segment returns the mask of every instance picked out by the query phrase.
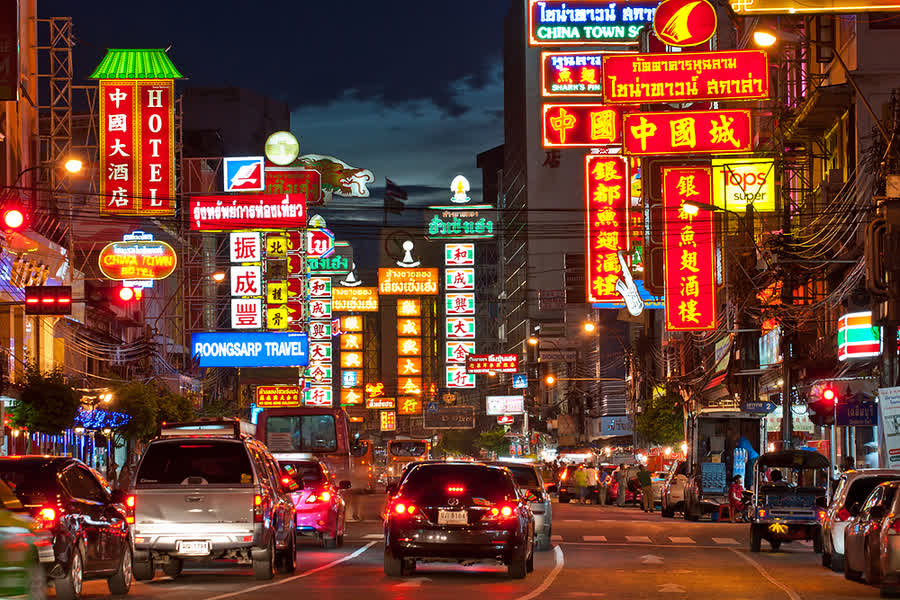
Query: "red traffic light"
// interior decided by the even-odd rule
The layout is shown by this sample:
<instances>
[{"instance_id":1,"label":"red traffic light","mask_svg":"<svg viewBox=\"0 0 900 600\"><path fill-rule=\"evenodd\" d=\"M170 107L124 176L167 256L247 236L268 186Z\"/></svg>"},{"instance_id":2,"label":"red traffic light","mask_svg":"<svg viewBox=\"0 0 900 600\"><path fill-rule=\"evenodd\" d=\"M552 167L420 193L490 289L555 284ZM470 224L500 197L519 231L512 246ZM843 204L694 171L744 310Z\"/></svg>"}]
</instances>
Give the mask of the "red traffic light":
<instances>
[{"instance_id":1,"label":"red traffic light","mask_svg":"<svg viewBox=\"0 0 900 600\"><path fill-rule=\"evenodd\" d=\"M24 210L18 207L13 206L11 207L7 207L2 210L2 225L6 231L18 231L22 229L26 222L26 214Z\"/></svg>"},{"instance_id":2,"label":"red traffic light","mask_svg":"<svg viewBox=\"0 0 900 600\"><path fill-rule=\"evenodd\" d=\"M26 286L24 290L25 294L25 314L32 315L70 315L72 311L72 299L71 286Z\"/></svg>"},{"instance_id":3,"label":"red traffic light","mask_svg":"<svg viewBox=\"0 0 900 600\"><path fill-rule=\"evenodd\" d=\"M837 397L836 392L831 388L825 388L822 393L822 396L825 401L831 402L835 402Z\"/></svg>"},{"instance_id":4,"label":"red traffic light","mask_svg":"<svg viewBox=\"0 0 900 600\"><path fill-rule=\"evenodd\" d=\"M127 287L122 287L119 291L119 298L123 301L127 302L132 300L135 296L133 288Z\"/></svg>"}]
</instances>

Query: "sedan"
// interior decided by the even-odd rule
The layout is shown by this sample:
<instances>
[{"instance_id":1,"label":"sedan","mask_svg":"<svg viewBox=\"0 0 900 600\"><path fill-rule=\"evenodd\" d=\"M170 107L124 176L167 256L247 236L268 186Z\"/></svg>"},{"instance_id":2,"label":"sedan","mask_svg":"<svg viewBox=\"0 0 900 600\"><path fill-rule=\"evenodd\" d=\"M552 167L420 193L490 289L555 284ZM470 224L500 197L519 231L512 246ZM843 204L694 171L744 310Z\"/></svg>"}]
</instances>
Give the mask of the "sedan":
<instances>
[{"instance_id":1,"label":"sedan","mask_svg":"<svg viewBox=\"0 0 900 600\"><path fill-rule=\"evenodd\" d=\"M545 490L540 473L534 465L512 462L497 462L491 464L508 468L512 474L522 496L528 502L535 520L536 546L539 551L551 550L552 526L552 504L550 495Z\"/></svg>"},{"instance_id":2,"label":"sedan","mask_svg":"<svg viewBox=\"0 0 900 600\"><path fill-rule=\"evenodd\" d=\"M298 534L316 536L325 548L334 548L342 545L345 531L346 504L340 493L331 483L331 478L324 463L314 458L307 460L287 460L276 455L284 477L282 483L287 485L296 510L295 525ZM350 481L341 481L338 486L341 491L350 487Z\"/></svg>"},{"instance_id":3,"label":"sedan","mask_svg":"<svg viewBox=\"0 0 900 600\"><path fill-rule=\"evenodd\" d=\"M401 577L415 572L417 561L425 562L438 561L470 564L475 561L489 561L506 565L511 578L523 578L534 568L535 522L527 502L519 496L515 482L508 469L476 463L449 463L445 464L423 464L412 470L397 492L390 500L384 519L384 569L386 576Z\"/></svg>"},{"instance_id":4,"label":"sedan","mask_svg":"<svg viewBox=\"0 0 900 600\"><path fill-rule=\"evenodd\" d=\"M75 458L46 456L0 457L0 477L34 518L36 527L49 532L53 540L53 558L49 565L49 574L59 600L77 600L81 595L83 581L89 579L105 579L112 595L126 595L131 587L133 553L130 528L127 518L124 492L110 490L99 474Z\"/></svg>"},{"instance_id":5,"label":"sedan","mask_svg":"<svg viewBox=\"0 0 900 600\"><path fill-rule=\"evenodd\" d=\"M880 587L883 596L896 594L900 589L900 520L897 516L900 512L900 481L891 481L877 486L868 497L856 517L851 519L844 530L844 574L847 579L858 581L864 579L868 584Z\"/></svg>"}]
</instances>

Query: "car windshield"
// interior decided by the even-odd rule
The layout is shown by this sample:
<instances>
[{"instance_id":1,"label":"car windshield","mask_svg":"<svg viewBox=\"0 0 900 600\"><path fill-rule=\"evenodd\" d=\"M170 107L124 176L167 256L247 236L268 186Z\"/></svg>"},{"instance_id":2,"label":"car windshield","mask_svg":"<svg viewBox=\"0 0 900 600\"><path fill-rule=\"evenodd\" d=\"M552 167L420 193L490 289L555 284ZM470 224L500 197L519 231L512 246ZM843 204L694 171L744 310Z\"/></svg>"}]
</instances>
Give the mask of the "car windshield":
<instances>
[{"instance_id":1,"label":"car windshield","mask_svg":"<svg viewBox=\"0 0 900 600\"><path fill-rule=\"evenodd\" d=\"M504 470L480 465L451 465L433 464L420 466L412 471L400 489L399 495L425 506L440 504L446 501L448 488L463 488L460 497L476 502L480 500L492 503L514 500L517 496L512 479Z\"/></svg>"},{"instance_id":2,"label":"car windshield","mask_svg":"<svg viewBox=\"0 0 900 600\"><path fill-rule=\"evenodd\" d=\"M302 481L305 487L312 487L325 483L326 479L322 466L318 462L312 461L279 461L279 464L284 472L298 482Z\"/></svg>"},{"instance_id":3,"label":"car windshield","mask_svg":"<svg viewBox=\"0 0 900 600\"><path fill-rule=\"evenodd\" d=\"M399 457L424 457L427 451L427 444L423 441L392 441L389 446L391 455Z\"/></svg>"},{"instance_id":4,"label":"car windshield","mask_svg":"<svg viewBox=\"0 0 900 600\"><path fill-rule=\"evenodd\" d=\"M858 504L862 504L875 488L882 483L890 481L897 480L898 476L886 475L880 476L855 477L851 482L844 505L848 507Z\"/></svg>"},{"instance_id":5,"label":"car windshield","mask_svg":"<svg viewBox=\"0 0 900 600\"><path fill-rule=\"evenodd\" d=\"M45 499L54 498L59 494L59 487L56 466L48 462L36 463L32 461L25 461L12 459L0 461L0 478L24 505L30 505L41 504Z\"/></svg>"},{"instance_id":6,"label":"car windshield","mask_svg":"<svg viewBox=\"0 0 900 600\"><path fill-rule=\"evenodd\" d=\"M504 465L512 472L516 485L521 488L530 489L540 488L540 484L532 467L524 466Z\"/></svg>"},{"instance_id":7,"label":"car windshield","mask_svg":"<svg viewBox=\"0 0 900 600\"><path fill-rule=\"evenodd\" d=\"M161 485L233 485L253 483L253 473L248 454L241 442L220 440L192 440L155 443L150 445L141 463L136 480L138 484Z\"/></svg>"},{"instance_id":8,"label":"car windshield","mask_svg":"<svg viewBox=\"0 0 900 600\"><path fill-rule=\"evenodd\" d=\"M335 419L333 415L327 414L319 415L280 416L269 416L266 421L266 444L271 452L332 452L337 450L337 441Z\"/></svg>"}]
</instances>

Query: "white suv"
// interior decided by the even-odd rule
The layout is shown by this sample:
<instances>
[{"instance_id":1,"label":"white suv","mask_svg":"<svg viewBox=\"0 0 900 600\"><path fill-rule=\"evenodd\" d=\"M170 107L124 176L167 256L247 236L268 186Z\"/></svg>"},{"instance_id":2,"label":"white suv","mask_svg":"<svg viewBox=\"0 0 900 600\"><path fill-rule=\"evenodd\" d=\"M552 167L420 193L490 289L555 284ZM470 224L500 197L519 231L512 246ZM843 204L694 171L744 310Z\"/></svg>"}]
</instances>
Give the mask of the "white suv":
<instances>
[{"instance_id":1,"label":"white suv","mask_svg":"<svg viewBox=\"0 0 900 600\"><path fill-rule=\"evenodd\" d=\"M661 516L669 518L673 517L675 512L684 510L684 500L685 488L688 481L686 474L686 462L683 460L677 460L670 468L662 487L660 500L661 504Z\"/></svg>"}]
</instances>

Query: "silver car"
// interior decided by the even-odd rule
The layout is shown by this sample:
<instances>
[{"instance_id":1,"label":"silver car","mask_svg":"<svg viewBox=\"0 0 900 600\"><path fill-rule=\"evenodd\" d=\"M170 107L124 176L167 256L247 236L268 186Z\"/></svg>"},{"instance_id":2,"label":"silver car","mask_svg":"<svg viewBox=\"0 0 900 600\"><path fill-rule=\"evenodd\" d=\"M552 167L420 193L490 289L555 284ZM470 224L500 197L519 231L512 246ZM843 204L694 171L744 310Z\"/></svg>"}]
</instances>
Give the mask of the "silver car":
<instances>
[{"instance_id":1,"label":"silver car","mask_svg":"<svg viewBox=\"0 0 900 600\"><path fill-rule=\"evenodd\" d=\"M520 494L527 500L534 516L535 526L535 545L537 550L542 551L550 550L552 533L552 510L551 499L545 488L543 480L537 467L531 464L499 461L491 464L508 468L512 473Z\"/></svg>"},{"instance_id":2,"label":"silver car","mask_svg":"<svg viewBox=\"0 0 900 600\"><path fill-rule=\"evenodd\" d=\"M875 487L885 482L900 479L900 470L884 469L863 469L846 471L841 475L822 525L823 545L822 564L838 572L843 572L844 550L844 530L852 518L858 514L861 507Z\"/></svg>"},{"instance_id":3,"label":"silver car","mask_svg":"<svg viewBox=\"0 0 900 600\"><path fill-rule=\"evenodd\" d=\"M900 519L896 518L900 510L900 479L877 485L860 509L859 514L849 521L844 531L844 574L847 579L858 581L864 578L868 584L880 587L882 596L891 596L900 592Z\"/></svg>"}]
</instances>

